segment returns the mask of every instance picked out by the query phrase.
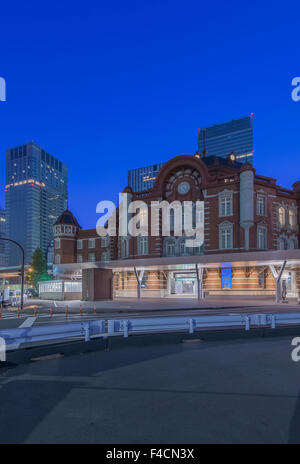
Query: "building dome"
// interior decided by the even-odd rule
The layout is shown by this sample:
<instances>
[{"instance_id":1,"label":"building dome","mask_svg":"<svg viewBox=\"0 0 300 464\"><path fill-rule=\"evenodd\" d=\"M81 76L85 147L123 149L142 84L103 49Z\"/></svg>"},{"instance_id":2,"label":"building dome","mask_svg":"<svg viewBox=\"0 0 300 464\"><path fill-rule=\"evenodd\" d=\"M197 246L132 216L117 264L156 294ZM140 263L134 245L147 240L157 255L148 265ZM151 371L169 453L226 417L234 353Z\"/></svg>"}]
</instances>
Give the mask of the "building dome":
<instances>
[{"instance_id":1,"label":"building dome","mask_svg":"<svg viewBox=\"0 0 300 464\"><path fill-rule=\"evenodd\" d=\"M130 186L126 186L123 191L123 193L125 193L132 194L133 192L132 193L132 188Z\"/></svg>"},{"instance_id":2,"label":"building dome","mask_svg":"<svg viewBox=\"0 0 300 464\"><path fill-rule=\"evenodd\" d=\"M59 217L55 223L54 222L54 226L59 225L69 225L74 226L81 229L81 227L78 222L74 215L73 215L71 211L67 210L65 210Z\"/></svg>"}]
</instances>

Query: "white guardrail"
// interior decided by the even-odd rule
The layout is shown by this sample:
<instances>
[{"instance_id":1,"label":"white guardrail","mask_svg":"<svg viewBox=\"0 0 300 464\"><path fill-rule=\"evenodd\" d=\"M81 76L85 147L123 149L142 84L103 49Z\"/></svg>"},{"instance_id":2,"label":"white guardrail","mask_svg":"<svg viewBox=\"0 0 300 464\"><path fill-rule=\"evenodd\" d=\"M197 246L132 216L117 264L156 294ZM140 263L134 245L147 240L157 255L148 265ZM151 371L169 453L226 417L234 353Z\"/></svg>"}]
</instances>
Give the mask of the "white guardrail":
<instances>
[{"instance_id":1,"label":"white guardrail","mask_svg":"<svg viewBox=\"0 0 300 464\"><path fill-rule=\"evenodd\" d=\"M211 329L216 328L239 328L248 331L252 327L268 327L274 329L278 326L300 325L300 313L280 313L278 314L224 315L202 316L188 317L184 316L174 317L137 318L120 320L95 320L71 323L57 324L0 330L0 335L5 341L7 350L17 349L21 344L28 343L73 338L71 337L82 338L87 342L91 340L91 337L106 337L122 335L126 338L130 335L141 334L186 331L191 334L196 330L207 328Z\"/></svg>"}]
</instances>

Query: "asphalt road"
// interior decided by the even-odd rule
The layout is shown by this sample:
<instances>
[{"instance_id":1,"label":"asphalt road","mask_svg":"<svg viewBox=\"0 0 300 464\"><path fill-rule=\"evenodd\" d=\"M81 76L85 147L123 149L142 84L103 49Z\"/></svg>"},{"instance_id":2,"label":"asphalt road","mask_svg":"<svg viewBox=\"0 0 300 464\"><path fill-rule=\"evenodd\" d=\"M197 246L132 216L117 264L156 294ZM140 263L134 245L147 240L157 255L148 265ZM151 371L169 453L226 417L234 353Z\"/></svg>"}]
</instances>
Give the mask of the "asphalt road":
<instances>
[{"instance_id":1,"label":"asphalt road","mask_svg":"<svg viewBox=\"0 0 300 464\"><path fill-rule=\"evenodd\" d=\"M273 298L233 297L224 299L224 297L212 297L200 302L193 298L147 299L141 300L131 299L91 302L73 301L67 302L29 299L23 312L18 313L17 307L2 310L0 322L0 329L17 328L23 324L38 325L73 322L82 320L103 319L147 317L191 315L237 314L293 312L300 312L300 307L294 299L287 304L275 305ZM66 317L66 306L69 310ZM80 314L80 307L83 313ZM49 315L52 310L52 316Z\"/></svg>"},{"instance_id":2,"label":"asphalt road","mask_svg":"<svg viewBox=\"0 0 300 464\"><path fill-rule=\"evenodd\" d=\"M300 364L291 360L291 337L239 341L187 343L145 346L141 340L140 346L113 350L109 352L99 351L78 355L74 355L3 368L0 372L0 443L153 443L162 444L191 443L300 443Z\"/></svg>"}]
</instances>

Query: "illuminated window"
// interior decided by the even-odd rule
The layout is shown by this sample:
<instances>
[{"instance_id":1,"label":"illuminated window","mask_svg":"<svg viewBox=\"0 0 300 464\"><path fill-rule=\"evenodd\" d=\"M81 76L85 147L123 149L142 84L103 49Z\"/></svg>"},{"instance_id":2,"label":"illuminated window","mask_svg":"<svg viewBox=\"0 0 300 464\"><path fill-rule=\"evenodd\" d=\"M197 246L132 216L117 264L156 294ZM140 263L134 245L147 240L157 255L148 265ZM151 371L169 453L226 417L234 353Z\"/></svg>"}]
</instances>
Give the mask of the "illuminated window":
<instances>
[{"instance_id":1,"label":"illuminated window","mask_svg":"<svg viewBox=\"0 0 300 464\"><path fill-rule=\"evenodd\" d=\"M291 227L295 227L296 225L296 213L294 209L289 209L289 224Z\"/></svg>"},{"instance_id":2,"label":"illuminated window","mask_svg":"<svg viewBox=\"0 0 300 464\"><path fill-rule=\"evenodd\" d=\"M82 290L82 283L80 282L65 282L64 285L64 290L66 293L73 292L81 292Z\"/></svg>"},{"instance_id":3,"label":"illuminated window","mask_svg":"<svg viewBox=\"0 0 300 464\"><path fill-rule=\"evenodd\" d=\"M285 217L285 209L284 207L280 207L278 210L278 216L279 224L280 226L284 226L286 222Z\"/></svg>"}]
</instances>

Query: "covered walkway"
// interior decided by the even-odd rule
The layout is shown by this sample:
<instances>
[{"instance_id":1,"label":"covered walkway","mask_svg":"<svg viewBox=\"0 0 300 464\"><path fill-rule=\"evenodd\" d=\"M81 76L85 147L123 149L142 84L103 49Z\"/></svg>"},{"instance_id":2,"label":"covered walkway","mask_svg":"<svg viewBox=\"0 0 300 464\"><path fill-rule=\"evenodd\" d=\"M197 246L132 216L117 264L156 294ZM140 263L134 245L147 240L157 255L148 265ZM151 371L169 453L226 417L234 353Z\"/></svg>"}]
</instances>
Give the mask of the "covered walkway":
<instances>
[{"instance_id":1,"label":"covered walkway","mask_svg":"<svg viewBox=\"0 0 300 464\"><path fill-rule=\"evenodd\" d=\"M300 289L300 250L282 250L278 251L242 252L193 256L123 259L114 261L61 264L56 269L55 274L69 278L81 271L83 278L83 299L92 300L125 297L134 297L139 299L145 297L170 297L174 298L184 296L176 294L176 280L185 280L187 275L194 286L190 295L201 301L208 295L213 296L221 295L223 300L235 295L243 300L248 296L262 297L273 296L272 302L281 303L288 297L297 299ZM145 273L156 273L161 275L160 287L146 288L145 279ZM207 285L207 275L212 275L215 271L214 284ZM120 284L116 285L116 278L122 281L123 292L118 291ZM126 273L126 283L123 282Z\"/></svg>"}]
</instances>

